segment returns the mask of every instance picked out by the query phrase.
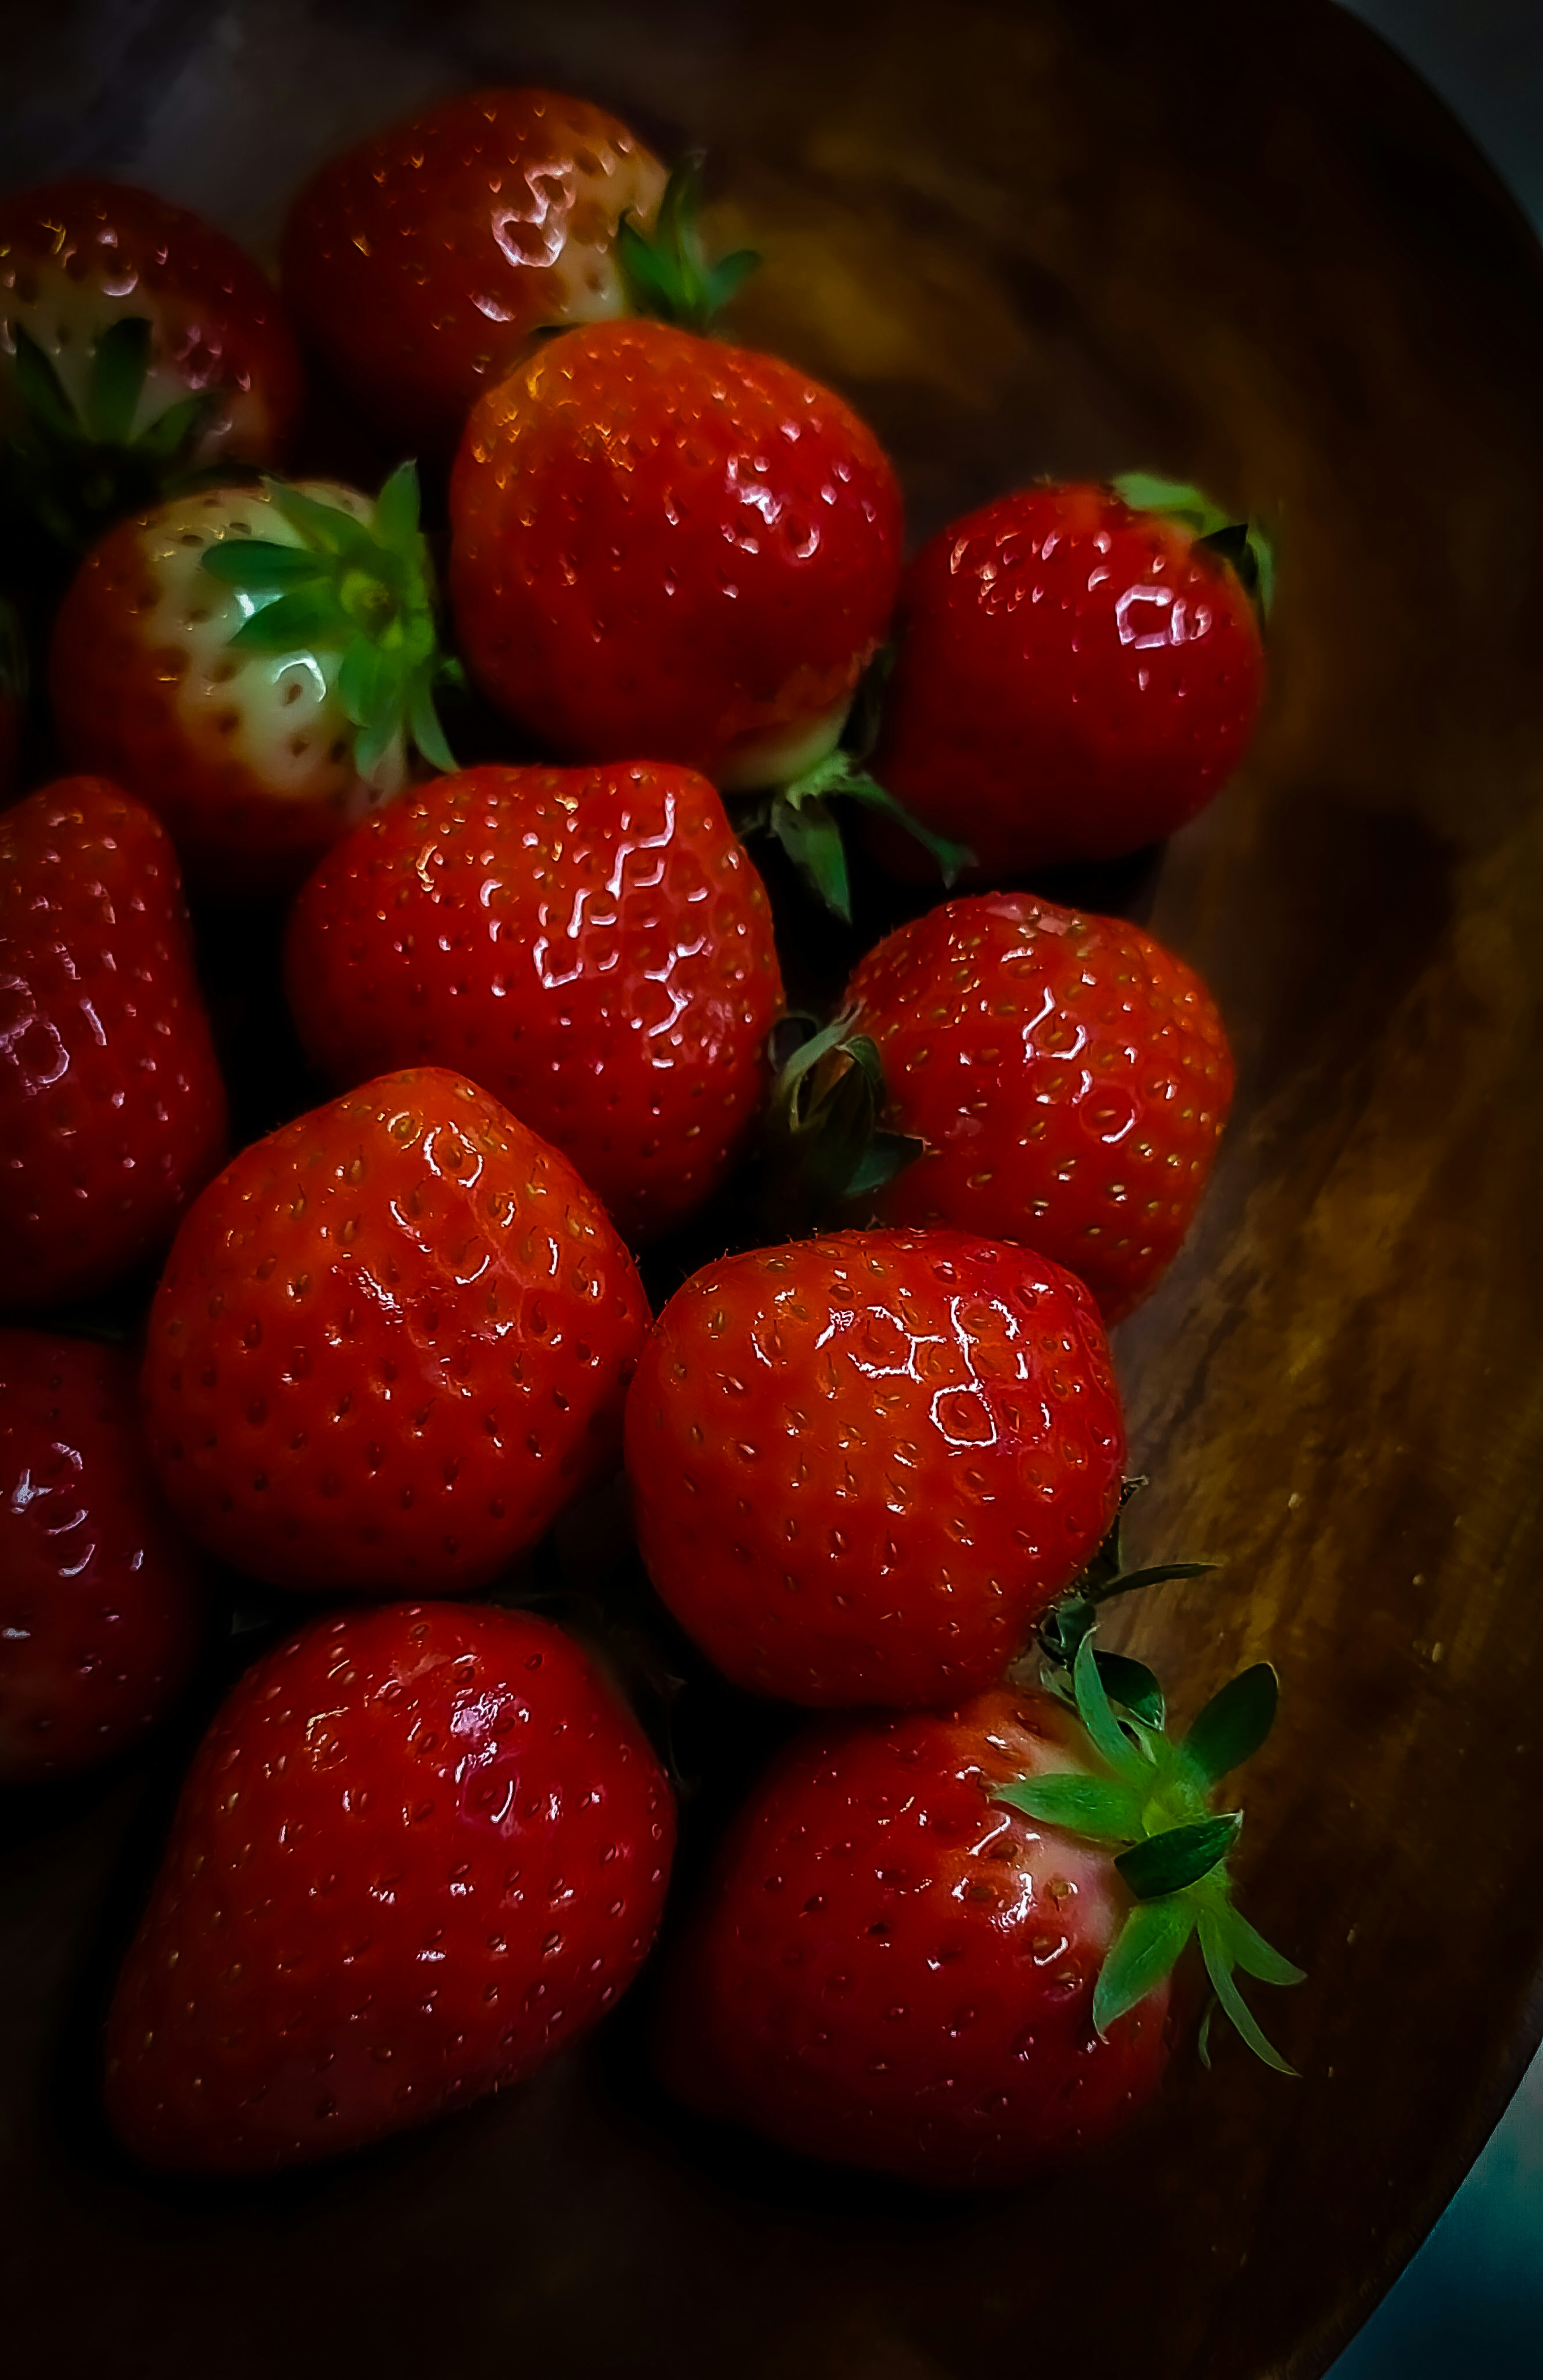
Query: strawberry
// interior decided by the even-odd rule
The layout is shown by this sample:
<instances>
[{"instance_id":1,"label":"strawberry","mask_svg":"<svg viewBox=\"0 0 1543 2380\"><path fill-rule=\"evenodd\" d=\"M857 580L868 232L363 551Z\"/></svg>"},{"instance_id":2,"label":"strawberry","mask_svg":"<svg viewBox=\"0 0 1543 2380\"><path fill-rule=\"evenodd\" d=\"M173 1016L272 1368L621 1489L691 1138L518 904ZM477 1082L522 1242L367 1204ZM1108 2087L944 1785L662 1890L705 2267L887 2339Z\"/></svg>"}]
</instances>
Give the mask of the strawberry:
<instances>
[{"instance_id":1,"label":"strawberry","mask_svg":"<svg viewBox=\"0 0 1543 2380\"><path fill-rule=\"evenodd\" d=\"M286 950L290 1004L310 1055L339 1085L411 1062L447 1064L469 1073L567 1156L628 1239L641 1241L681 1220L724 1180L765 1091L765 1045L781 1005L781 984L766 896L709 783L686 769L638 763L584 771L486 767L438 780L361 827L325 858L297 901Z\"/></svg>"},{"instance_id":2,"label":"strawberry","mask_svg":"<svg viewBox=\"0 0 1543 2380\"><path fill-rule=\"evenodd\" d=\"M1233 1968L1278 1984L1302 1980L1232 1906L1224 1863L1242 1816L1210 1815L1210 1788L1260 1742L1274 1713L1275 1680L1268 1667L1246 1672L1208 1706L1182 1743L1111 1707L1087 1642L1075 1669L1076 1712L1050 1692L998 1688L948 1713L840 1722L791 1745L740 1815L679 1947L658 2014L658 2062L673 2088L704 2111L747 2124L794 2150L947 2189L1013 2184L1063 2162L1124 2125L1158 2086L1166 2061L1170 1971L1195 1933L1221 2002L1259 2056L1281 2067L1236 1988Z\"/></svg>"},{"instance_id":3,"label":"strawberry","mask_svg":"<svg viewBox=\"0 0 1543 2380\"><path fill-rule=\"evenodd\" d=\"M140 189L100 179L76 178L0 198L0 432L5 442L5 486L11 504L65 548L79 552L115 519L156 501L168 480L217 464L273 462L282 454L298 412L301 388L298 353L273 292L259 269L234 243L192 214Z\"/></svg>"},{"instance_id":4,"label":"strawberry","mask_svg":"<svg viewBox=\"0 0 1543 2380\"><path fill-rule=\"evenodd\" d=\"M140 1437L135 1363L123 1348L30 1330L0 1329L0 1784L52 1779L89 1767L139 1740L169 1710L190 1676L202 1634L201 1596L194 1561L173 1530L152 1487Z\"/></svg>"},{"instance_id":5,"label":"strawberry","mask_svg":"<svg viewBox=\"0 0 1543 2380\"><path fill-rule=\"evenodd\" d=\"M151 1903L120 1976L107 2025L106 2091L110 2120L131 2153L152 2167L224 2173L253 2172L340 2153L515 2082L589 2029L629 1984L654 1940L673 1849L674 1812L666 1780L638 1727L582 1652L556 1628L525 1613L489 1607L396 1605L319 1622L267 1653L244 1675L213 1721L185 1785Z\"/></svg>"},{"instance_id":6,"label":"strawberry","mask_svg":"<svg viewBox=\"0 0 1543 2380\"><path fill-rule=\"evenodd\" d=\"M119 524L90 554L59 611L51 654L52 694L60 737L77 765L109 771L163 815L198 883L244 898L291 886L329 844L408 783L413 745L436 767L454 767L433 706L433 685L445 670L435 640L431 570L419 527L416 473L403 466L374 502L334 483L211 488Z\"/></svg>"},{"instance_id":7,"label":"strawberry","mask_svg":"<svg viewBox=\"0 0 1543 2380\"><path fill-rule=\"evenodd\" d=\"M1103 1536L1118 1502L1125 1439L1107 1349L1089 1296L1071 1277L1027 1252L949 1232L843 1233L730 1257L699 1271L666 1305L643 1352L626 1407L626 1450L639 1546L657 1592L703 1650L737 1684L809 1706L937 1704L991 1682L1020 1649L1033 1622L1079 1572Z\"/></svg>"},{"instance_id":8,"label":"strawberry","mask_svg":"<svg viewBox=\"0 0 1543 2380\"><path fill-rule=\"evenodd\" d=\"M910 563L900 595L897 658L873 773L923 823L959 837L973 850L977 876L994 879L1064 862L1112 858L1169 833L1197 813L1240 764L1253 734L1263 691L1263 649L1240 566L1258 583L1260 546L1191 492L1136 480L1123 483L1143 503L1155 488L1172 510L1136 511L1111 488L1042 485L1000 498L942 530ZM912 844L883 822L871 830L886 865L915 874Z\"/></svg>"},{"instance_id":9,"label":"strawberry","mask_svg":"<svg viewBox=\"0 0 1543 2380\"><path fill-rule=\"evenodd\" d=\"M666 183L664 167L618 119L589 103L534 89L490 89L457 94L327 162L298 195L288 216L281 257L285 293L303 331L360 404L384 417L409 444L432 449L453 446L476 399L523 358L536 333L555 324L598 320L627 310L627 289L614 247L623 216L651 222Z\"/></svg>"},{"instance_id":10,"label":"strawberry","mask_svg":"<svg viewBox=\"0 0 1543 2380\"><path fill-rule=\"evenodd\" d=\"M1024 893L994 893L948 901L892 933L861 960L847 987L842 1018L793 1059L782 1084L779 1112L794 1141L819 1142L835 1113L839 1144L817 1160L837 1191L851 1184L861 1212L890 1225L949 1227L1027 1244L1075 1273L1094 1292L1107 1325L1118 1320L1148 1293L1179 1249L1197 1209L1231 1104L1234 1071L1224 1027L1206 988L1184 962L1135 925L1065 909Z\"/></svg>"},{"instance_id":11,"label":"strawberry","mask_svg":"<svg viewBox=\"0 0 1543 2380\"><path fill-rule=\"evenodd\" d=\"M427 1068L388 1075L298 1119L243 1151L198 1201L178 1234L153 1304L143 1380L154 1457L173 1508L193 1536L242 1570L278 1585L319 1591L452 1593L481 1586L537 1539L568 1500L616 1461L623 1399L648 1314L627 1252L567 1162L464 1076Z\"/></svg>"},{"instance_id":12,"label":"strawberry","mask_svg":"<svg viewBox=\"0 0 1543 2380\"><path fill-rule=\"evenodd\" d=\"M548 344L477 405L459 448L452 485L451 594L468 663L492 699L565 758L589 761L645 755L686 764L735 791L794 777L833 747L861 673L886 630L900 566L901 501L893 472L875 439L840 399L784 362L647 321L581 328Z\"/></svg>"},{"instance_id":13,"label":"strawberry","mask_svg":"<svg viewBox=\"0 0 1543 2380\"><path fill-rule=\"evenodd\" d=\"M0 1306L40 1309L103 1289L168 1241L185 1205L215 1171L225 1152L225 1099L194 973L191 942L174 853L163 829L143 807L104 781L76 777L42 789L0 816Z\"/></svg>"}]
</instances>

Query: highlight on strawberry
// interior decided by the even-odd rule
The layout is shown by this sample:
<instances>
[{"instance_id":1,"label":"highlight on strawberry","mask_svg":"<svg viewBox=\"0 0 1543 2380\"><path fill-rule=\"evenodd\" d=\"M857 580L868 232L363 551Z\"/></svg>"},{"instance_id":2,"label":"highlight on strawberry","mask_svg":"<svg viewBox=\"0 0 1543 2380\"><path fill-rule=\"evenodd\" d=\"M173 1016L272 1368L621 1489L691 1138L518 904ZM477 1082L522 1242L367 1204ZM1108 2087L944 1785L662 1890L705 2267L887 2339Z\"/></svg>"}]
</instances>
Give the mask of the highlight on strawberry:
<instances>
[{"instance_id":1,"label":"highlight on strawberry","mask_svg":"<svg viewBox=\"0 0 1543 2380\"><path fill-rule=\"evenodd\" d=\"M420 524L417 470L404 463L373 501L333 482L211 488L120 523L89 555L58 613L49 662L57 731L76 766L109 774L163 816L197 885L244 899L289 889L326 845L410 783L417 756L436 770L455 767L435 707L435 689L457 670L439 646L433 570Z\"/></svg>"},{"instance_id":2,"label":"highlight on strawberry","mask_svg":"<svg viewBox=\"0 0 1543 2380\"><path fill-rule=\"evenodd\" d=\"M619 225L640 237L655 221L666 186L665 167L623 122L593 103L535 88L492 88L454 94L327 161L295 198L284 232L281 281L299 326L357 407L383 420L414 450L435 455L452 450L474 402L520 364L541 332L627 312L632 283L624 266Z\"/></svg>"}]
</instances>

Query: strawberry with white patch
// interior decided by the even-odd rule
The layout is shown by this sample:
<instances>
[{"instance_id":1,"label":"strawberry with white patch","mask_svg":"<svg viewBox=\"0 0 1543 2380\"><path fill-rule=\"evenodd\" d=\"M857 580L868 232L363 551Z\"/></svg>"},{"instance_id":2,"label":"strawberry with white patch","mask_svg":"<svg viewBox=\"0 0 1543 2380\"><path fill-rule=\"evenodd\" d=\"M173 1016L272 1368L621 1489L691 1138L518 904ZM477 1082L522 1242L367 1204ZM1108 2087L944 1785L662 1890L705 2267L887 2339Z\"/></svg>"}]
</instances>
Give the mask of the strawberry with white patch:
<instances>
[{"instance_id":1,"label":"strawberry with white patch","mask_svg":"<svg viewBox=\"0 0 1543 2380\"><path fill-rule=\"evenodd\" d=\"M335 838L409 783L415 747L435 769L455 767L433 708L433 686L448 669L437 647L431 569L419 523L416 473L403 465L375 501L332 482L209 488L120 523L89 555L59 611L51 654L52 692L59 735L76 767L106 775L139 795L168 825L191 878L205 889L249 897L290 888Z\"/></svg>"},{"instance_id":2,"label":"strawberry with white patch","mask_svg":"<svg viewBox=\"0 0 1543 2380\"><path fill-rule=\"evenodd\" d=\"M281 457L300 407L301 374L296 345L268 279L235 243L191 213L141 190L104 180L77 177L0 199L0 423L8 491L55 543L78 552L115 517L151 503L179 476L225 463L265 465Z\"/></svg>"}]
</instances>

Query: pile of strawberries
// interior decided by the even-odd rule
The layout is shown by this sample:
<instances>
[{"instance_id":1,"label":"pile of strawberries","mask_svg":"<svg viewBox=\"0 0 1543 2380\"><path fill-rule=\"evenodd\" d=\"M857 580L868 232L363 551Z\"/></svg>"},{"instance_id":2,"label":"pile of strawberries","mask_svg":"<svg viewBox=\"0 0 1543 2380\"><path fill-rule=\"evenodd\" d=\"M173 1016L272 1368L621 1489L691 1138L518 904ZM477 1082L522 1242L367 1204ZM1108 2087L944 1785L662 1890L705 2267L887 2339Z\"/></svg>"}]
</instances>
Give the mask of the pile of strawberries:
<instances>
[{"instance_id":1,"label":"pile of strawberries","mask_svg":"<svg viewBox=\"0 0 1543 2380\"><path fill-rule=\"evenodd\" d=\"M1270 1726L1274 1672L1248 1670L1174 1739L1151 1672L1094 1643L1102 1601L1154 1576L1120 1568L1126 1444L1106 1330L1153 1287L1193 1220L1233 1095L1227 1036L1203 984L1139 928L1021 889L1048 868L1129 856L1192 818L1243 757L1261 700L1269 550L1191 492L1151 481L1011 491L904 558L901 491L879 442L836 394L708 327L757 260L704 253L696 159L672 174L599 108L529 90L460 96L326 165L293 202L279 298L222 235L138 190L79 180L0 200L0 471L9 602L0 652L0 1779L35 1788L134 1746L188 1697L233 1603L272 1589L267 1632L203 1735L105 2025L106 2110L134 2156L179 2170L256 2171L347 2149L514 2082L601 2017L648 1961L663 1921L678 1811L711 1812L686 1706L719 1697L717 1739L784 1705L783 1742L670 1913L647 2032L668 2089L796 2150L954 2187L1013 2181L1110 2132L1153 2091L1168 2054L1170 1975L1193 1935L1219 2004L1270 2059L1234 1978L1296 1979L1232 1905L1226 1864L1242 1820L1212 1796ZM601 1582L598 1633L557 1624L575 1574ZM349 452L392 468L373 497L330 476ZM783 967L822 990L818 1013L788 1012ZM644 1674L654 1742L627 1704Z\"/></svg>"}]
</instances>

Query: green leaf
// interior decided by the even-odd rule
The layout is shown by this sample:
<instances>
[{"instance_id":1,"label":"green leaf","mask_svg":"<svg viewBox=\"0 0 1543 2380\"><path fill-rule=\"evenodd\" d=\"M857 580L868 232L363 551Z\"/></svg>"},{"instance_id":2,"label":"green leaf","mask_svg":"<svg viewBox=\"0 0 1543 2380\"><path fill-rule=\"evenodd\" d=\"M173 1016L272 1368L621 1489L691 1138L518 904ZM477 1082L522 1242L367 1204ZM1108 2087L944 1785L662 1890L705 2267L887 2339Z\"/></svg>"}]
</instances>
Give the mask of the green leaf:
<instances>
[{"instance_id":1,"label":"green leaf","mask_svg":"<svg viewBox=\"0 0 1543 2380\"><path fill-rule=\"evenodd\" d=\"M1254 581L1253 592L1260 614L1268 622L1273 608L1276 579L1276 563L1273 542L1262 528L1251 521L1247 534L1247 548L1253 563Z\"/></svg>"},{"instance_id":2,"label":"green leaf","mask_svg":"<svg viewBox=\"0 0 1543 2380\"><path fill-rule=\"evenodd\" d=\"M1213 1913L1225 1950L1236 1965L1259 1981L1284 1988L1306 1982L1306 1973L1272 1948L1229 1900Z\"/></svg>"},{"instance_id":3,"label":"green leaf","mask_svg":"<svg viewBox=\"0 0 1543 2380\"><path fill-rule=\"evenodd\" d=\"M917 820L877 781L855 766L848 752L837 748L784 788L785 795L796 802L837 795L856 800L893 819L931 856L948 885L952 885L960 871L973 863L974 855L967 846L940 836Z\"/></svg>"},{"instance_id":4,"label":"green leaf","mask_svg":"<svg viewBox=\"0 0 1543 2380\"><path fill-rule=\"evenodd\" d=\"M1114 1597L1163 1583L1203 1575L1220 1567L1217 1563L1207 1561L1188 1561L1147 1566L1127 1572L1121 1572L1091 1590L1094 1602L1100 1603Z\"/></svg>"},{"instance_id":5,"label":"green leaf","mask_svg":"<svg viewBox=\"0 0 1543 2380\"><path fill-rule=\"evenodd\" d=\"M1212 2023L1219 2005L1213 1993L1209 1998L1199 2024L1197 2046L1198 2057L1204 2069L1209 2072L1211 2067L1210 2038Z\"/></svg>"},{"instance_id":6,"label":"green leaf","mask_svg":"<svg viewBox=\"0 0 1543 2380\"><path fill-rule=\"evenodd\" d=\"M1095 1658L1099 1673L1110 1699L1155 1731L1160 1732L1166 1723L1166 1706L1160 1684L1152 1670L1145 1664L1123 1655L1095 1648Z\"/></svg>"},{"instance_id":7,"label":"green leaf","mask_svg":"<svg viewBox=\"0 0 1543 2380\"><path fill-rule=\"evenodd\" d=\"M227 641L233 647L271 653L308 651L335 648L346 626L330 585L323 581L281 595L251 614Z\"/></svg>"},{"instance_id":8,"label":"green leaf","mask_svg":"<svg viewBox=\"0 0 1543 2380\"><path fill-rule=\"evenodd\" d=\"M1141 471L1116 475L1109 484L1132 510L1154 513L1182 523L1200 538L1208 538L1231 525L1232 518L1198 488L1187 483Z\"/></svg>"},{"instance_id":9,"label":"green leaf","mask_svg":"<svg viewBox=\"0 0 1543 2380\"><path fill-rule=\"evenodd\" d=\"M707 332L718 310L728 301L761 260L754 251L741 250L707 266L698 226L701 198L703 152L694 150L683 156L668 178L651 232L645 232L626 214L618 224L614 250L633 310L698 332Z\"/></svg>"},{"instance_id":10,"label":"green leaf","mask_svg":"<svg viewBox=\"0 0 1543 2380\"><path fill-rule=\"evenodd\" d=\"M848 1176L844 1196L854 1200L868 1196L894 1178L925 1152L926 1143L918 1137L876 1129Z\"/></svg>"},{"instance_id":11,"label":"green leaf","mask_svg":"<svg viewBox=\"0 0 1543 2380\"><path fill-rule=\"evenodd\" d=\"M387 661L377 684L375 699L368 718L361 723L356 737L355 759L359 774L366 779L373 778L392 744L405 732L408 689L404 674Z\"/></svg>"},{"instance_id":12,"label":"green leaf","mask_svg":"<svg viewBox=\"0 0 1543 2380\"><path fill-rule=\"evenodd\" d=\"M383 698L390 699L383 680L392 675L390 665L368 636L356 636L345 650L336 682L338 696L352 724L362 728L373 714Z\"/></svg>"},{"instance_id":13,"label":"green leaf","mask_svg":"<svg viewBox=\"0 0 1543 2380\"><path fill-rule=\"evenodd\" d=\"M1213 1912L1202 1909L1198 1918L1198 1937L1207 1971L1221 2008L1249 2048L1268 2066L1287 2076L1295 2076L1295 2070L1275 2050L1261 2031L1235 1985L1232 1964L1219 1922Z\"/></svg>"},{"instance_id":14,"label":"green leaf","mask_svg":"<svg viewBox=\"0 0 1543 2380\"><path fill-rule=\"evenodd\" d=\"M269 497L280 514L315 552L362 563L367 567L378 559L377 547L367 527L344 508L321 503L288 482L268 478L263 484Z\"/></svg>"},{"instance_id":15,"label":"green leaf","mask_svg":"<svg viewBox=\"0 0 1543 2380\"><path fill-rule=\"evenodd\" d=\"M1233 1848L1242 1826L1242 1812L1224 1814L1170 1828L1137 1842L1114 1862L1129 1889L1143 1901L1179 1893L1215 1868Z\"/></svg>"},{"instance_id":16,"label":"green leaf","mask_svg":"<svg viewBox=\"0 0 1543 2380\"><path fill-rule=\"evenodd\" d=\"M708 311L711 319L725 307L750 275L761 266L763 259L759 252L747 249L733 252L708 269L705 279Z\"/></svg>"},{"instance_id":17,"label":"green leaf","mask_svg":"<svg viewBox=\"0 0 1543 2380\"><path fill-rule=\"evenodd\" d=\"M1110 1706L1098 1668L1091 1636L1086 1636L1078 1647L1073 1671L1073 1687L1078 1715L1095 1748L1115 1772L1128 1779L1145 1782L1149 1775L1148 1764L1124 1733Z\"/></svg>"},{"instance_id":18,"label":"green leaf","mask_svg":"<svg viewBox=\"0 0 1543 2380\"><path fill-rule=\"evenodd\" d=\"M1102 2037L1115 2022L1154 1990L1172 1971L1197 1922L1195 1905L1185 1897L1144 1903L1132 1911L1101 1969L1095 1990L1092 2015L1095 2029Z\"/></svg>"},{"instance_id":19,"label":"green leaf","mask_svg":"<svg viewBox=\"0 0 1543 2380\"><path fill-rule=\"evenodd\" d=\"M1271 1665L1263 1662L1249 1669L1225 1685L1200 1712L1182 1742L1182 1759L1192 1775L1205 1786L1212 1785L1247 1759L1269 1737L1279 1705L1279 1681Z\"/></svg>"},{"instance_id":20,"label":"green leaf","mask_svg":"<svg viewBox=\"0 0 1543 2380\"><path fill-rule=\"evenodd\" d=\"M304 583L329 584L323 561L311 550L265 540L229 537L211 544L202 556L202 568L222 583L254 594L284 590Z\"/></svg>"},{"instance_id":21,"label":"green leaf","mask_svg":"<svg viewBox=\"0 0 1543 2380\"><path fill-rule=\"evenodd\" d=\"M408 726L413 742L423 758L444 773L455 773L457 765L440 722L433 699L433 672L431 666L416 671L408 688Z\"/></svg>"},{"instance_id":22,"label":"green leaf","mask_svg":"<svg viewBox=\"0 0 1543 2380\"><path fill-rule=\"evenodd\" d=\"M97 341L90 376L87 420L91 436L102 443L127 445L143 392L150 358L152 327L147 318L128 315L115 321Z\"/></svg>"},{"instance_id":23,"label":"green leaf","mask_svg":"<svg viewBox=\"0 0 1543 2380\"><path fill-rule=\"evenodd\" d=\"M821 903L844 922L851 923L850 888L844 848L838 826L823 802L817 798L794 799L781 793L772 800L769 828Z\"/></svg>"},{"instance_id":24,"label":"green leaf","mask_svg":"<svg viewBox=\"0 0 1543 2380\"><path fill-rule=\"evenodd\" d=\"M1067 1772L1019 1779L995 1789L992 1799L1011 1804L1037 1821L1101 1842L1133 1842L1141 1833L1141 1799L1133 1787L1113 1780Z\"/></svg>"},{"instance_id":25,"label":"green leaf","mask_svg":"<svg viewBox=\"0 0 1543 2380\"><path fill-rule=\"evenodd\" d=\"M413 565L419 562L419 533L420 498L417 467L412 461L404 461L390 474L377 499L373 517L374 533L381 542Z\"/></svg>"},{"instance_id":26,"label":"green leaf","mask_svg":"<svg viewBox=\"0 0 1543 2380\"><path fill-rule=\"evenodd\" d=\"M16 382L21 405L43 430L63 440L79 439L83 428L51 359L19 322L14 325Z\"/></svg>"},{"instance_id":27,"label":"green leaf","mask_svg":"<svg viewBox=\"0 0 1543 2380\"><path fill-rule=\"evenodd\" d=\"M133 454L163 471L192 455L215 408L215 400L207 394L196 394L176 401L152 419L134 442ZM220 481L228 482L234 475L232 465L222 460L218 474Z\"/></svg>"}]
</instances>

